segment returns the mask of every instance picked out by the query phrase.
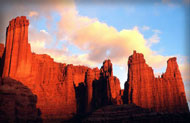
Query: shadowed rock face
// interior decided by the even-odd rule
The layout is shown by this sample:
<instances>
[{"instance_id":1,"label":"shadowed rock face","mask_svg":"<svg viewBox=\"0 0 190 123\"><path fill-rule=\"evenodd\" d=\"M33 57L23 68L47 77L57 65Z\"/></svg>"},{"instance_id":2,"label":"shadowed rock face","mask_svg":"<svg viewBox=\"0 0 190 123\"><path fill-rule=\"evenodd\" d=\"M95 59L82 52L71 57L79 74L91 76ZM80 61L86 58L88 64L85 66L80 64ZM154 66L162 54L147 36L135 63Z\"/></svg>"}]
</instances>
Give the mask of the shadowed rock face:
<instances>
[{"instance_id":1,"label":"shadowed rock face","mask_svg":"<svg viewBox=\"0 0 190 123\"><path fill-rule=\"evenodd\" d=\"M0 44L0 58L2 58L4 51L4 44Z\"/></svg>"},{"instance_id":2,"label":"shadowed rock face","mask_svg":"<svg viewBox=\"0 0 190 123\"><path fill-rule=\"evenodd\" d=\"M81 117L77 117L71 122L81 122L85 123L94 122L109 123L107 122L121 123L119 122L126 123L153 123L151 122L158 123L162 123L175 122L175 123L179 122L188 123L190 120L190 113L160 113L148 110L135 105L136 104L126 104L122 105L111 105L103 107L91 113L86 116Z\"/></svg>"},{"instance_id":3,"label":"shadowed rock face","mask_svg":"<svg viewBox=\"0 0 190 123\"><path fill-rule=\"evenodd\" d=\"M29 88L28 88L21 83L10 78L6 78L2 79L0 78L0 118L0 122L40 122L42 121L40 117L40 110L36 108L37 98L37 96L32 93Z\"/></svg>"},{"instance_id":4,"label":"shadowed rock face","mask_svg":"<svg viewBox=\"0 0 190 123\"><path fill-rule=\"evenodd\" d=\"M0 77L2 75L3 69L3 60L4 48L4 44L1 44L0 42Z\"/></svg>"},{"instance_id":5,"label":"shadowed rock face","mask_svg":"<svg viewBox=\"0 0 190 123\"><path fill-rule=\"evenodd\" d=\"M184 87L181 76L175 56L174 58L170 58L167 62L167 67L166 71L161 77L155 78L153 72L152 68L148 66L145 62L145 60L143 54L139 53L137 53L134 51L133 55L129 57L128 64L129 69L128 72L128 79L126 83L125 84L125 93L124 100L125 98L125 103L133 103L141 107L145 108L152 109L159 112L188 112L188 107L184 89Z\"/></svg>"}]
</instances>

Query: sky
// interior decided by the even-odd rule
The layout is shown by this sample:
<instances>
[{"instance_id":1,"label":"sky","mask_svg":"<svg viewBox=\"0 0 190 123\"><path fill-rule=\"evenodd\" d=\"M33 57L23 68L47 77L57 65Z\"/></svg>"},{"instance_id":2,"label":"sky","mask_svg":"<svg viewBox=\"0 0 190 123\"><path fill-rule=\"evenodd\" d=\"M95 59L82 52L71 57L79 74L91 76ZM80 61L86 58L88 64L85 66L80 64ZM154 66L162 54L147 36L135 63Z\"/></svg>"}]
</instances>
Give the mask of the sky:
<instances>
[{"instance_id":1,"label":"sky","mask_svg":"<svg viewBox=\"0 0 190 123\"><path fill-rule=\"evenodd\" d=\"M127 79L127 73L128 69L127 65L128 57L132 54L134 49L138 52L143 53L147 63L154 69L155 76L160 75L166 71L167 60L171 57L176 56L179 67L184 83L186 91L186 95L190 105L190 67L189 40L190 26L189 22L190 8L190 0L177 0L173 2L169 0L140 1L130 2L125 2L121 0L117 2L105 0L102 2L96 1L98 2L76 1L69 1L71 2L55 0L54 2L47 1L45 2L28 2L20 1L2 2L0 6L1 15L0 32L1 30L0 39L1 44L5 42L5 32L9 21L17 16L27 16L30 22L29 31L29 41L33 52L43 54L49 54L57 62L79 65L85 65L91 67L101 67L104 60L109 58L112 62L113 66L113 74L120 79L121 88L124 88L124 84Z\"/></svg>"}]
</instances>

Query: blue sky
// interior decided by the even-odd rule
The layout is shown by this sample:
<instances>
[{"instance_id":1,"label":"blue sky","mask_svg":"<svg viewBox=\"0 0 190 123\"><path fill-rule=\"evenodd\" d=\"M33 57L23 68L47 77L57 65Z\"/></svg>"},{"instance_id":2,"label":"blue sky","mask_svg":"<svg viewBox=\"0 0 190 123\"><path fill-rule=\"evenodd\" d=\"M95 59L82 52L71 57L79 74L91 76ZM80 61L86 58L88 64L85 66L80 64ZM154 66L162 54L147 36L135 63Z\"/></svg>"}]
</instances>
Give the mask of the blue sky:
<instances>
[{"instance_id":1,"label":"blue sky","mask_svg":"<svg viewBox=\"0 0 190 123\"><path fill-rule=\"evenodd\" d=\"M151 44L148 48L152 51L156 52L156 54L166 57L161 64L165 62L162 67L157 68L156 64L150 64L153 68L155 73L158 74L165 72L167 59L172 56L178 56L182 57L188 55L185 48L187 44L187 35L186 30L187 24L187 11L189 8L189 6L184 6L183 4L167 3L160 2L154 3L141 4L135 3L114 3L116 4L97 3L93 4L80 2L73 2L77 13L76 18L85 17L89 19L95 19L99 22L115 29L119 32L123 30L131 30L135 27L137 27L139 32L143 35L144 39L148 42L151 37L157 41ZM74 58L79 56L82 54L93 54L91 49L86 49L76 44L76 42L65 39L59 39L56 35L57 32L64 30L64 25L62 30L58 28L58 23L62 20L64 24L65 19L61 20L62 17L61 12L56 11L52 8L45 13L41 12L43 7L39 6L42 8L36 9L32 9L28 11L36 12L38 14L35 16L28 16L30 20L30 25L36 29L39 34L41 30L48 32L51 36L49 40L51 39L50 43L45 42L44 49L48 49L63 50L64 48L64 53L67 54L68 60L74 57ZM124 63L120 64L114 62L114 59L112 62L114 65L114 74L120 79L122 89L127 77L127 57L133 53L130 51L124 55L125 59ZM90 61L95 62L95 66L101 67L103 60L109 58L112 60L113 57L109 56L98 61L87 58ZM29 41L31 41L32 49L35 49L32 43L34 36L29 36ZM113 50L109 48L105 50L99 49L103 52L109 52L109 50ZM63 32L60 34L69 37L67 33ZM84 59L84 62L78 62L78 64L84 64L87 65ZM97 46L96 50L100 47L106 48L105 46ZM39 52L39 49L37 49L35 52ZM71 60L71 63L77 64ZM50 22L49 16L52 18ZM109 53L114 53L115 49L113 51ZM183 64L185 60L182 60L182 64ZM78 22L75 26L80 24ZM64 18L68 18L65 15ZM48 26L48 22L50 26ZM31 28L31 32L33 31ZM179 63L180 62L178 58Z\"/></svg>"},{"instance_id":2,"label":"blue sky","mask_svg":"<svg viewBox=\"0 0 190 123\"><path fill-rule=\"evenodd\" d=\"M106 23L109 25L114 27L119 31L123 29L130 29L136 26L140 27L147 26L151 27L151 29L157 29L161 31L161 32L160 36L161 40L158 44L152 46L151 48L157 51L160 51L163 55L167 55L180 54L185 55L184 49L185 43L185 28L186 24L185 20L186 20L185 16L186 10L185 12L184 6L179 6L177 5L171 6L163 4L139 5L120 5L116 6L112 5L108 6L104 5L98 6L100 5L89 5L87 6L82 4L78 4L80 5L77 5L77 11L78 9L80 15L87 16L93 18L97 18L102 22ZM153 33L154 32L148 31L142 31L142 34L143 32L145 38L149 38Z\"/></svg>"},{"instance_id":3,"label":"blue sky","mask_svg":"<svg viewBox=\"0 0 190 123\"><path fill-rule=\"evenodd\" d=\"M160 30L161 33L159 33L160 41L157 43L152 45L151 48L152 50L156 51L164 56L180 55L185 56L188 54L184 48L185 47L187 43L186 38L186 25L187 27L186 18L187 9L182 5L180 6L179 4L170 6L171 5L165 4L150 4L144 5L136 4L124 5L120 4L116 5L101 5L97 4L93 5L79 4L81 3L77 4L77 9L80 15L85 16L87 16L91 18L98 18L98 20L109 25L115 27L119 32L123 29L130 29L136 26L140 28L140 31L144 36L147 39L152 36L154 32L150 30ZM120 67L116 65L114 65L114 74L119 77L121 81L125 81L126 77L127 74L125 69L120 69ZM150 27L150 29L144 32L141 28L144 26ZM165 72L165 68L161 68L161 72ZM121 72L125 72L125 76L122 75ZM160 71L155 69L155 72L160 72Z\"/></svg>"}]
</instances>

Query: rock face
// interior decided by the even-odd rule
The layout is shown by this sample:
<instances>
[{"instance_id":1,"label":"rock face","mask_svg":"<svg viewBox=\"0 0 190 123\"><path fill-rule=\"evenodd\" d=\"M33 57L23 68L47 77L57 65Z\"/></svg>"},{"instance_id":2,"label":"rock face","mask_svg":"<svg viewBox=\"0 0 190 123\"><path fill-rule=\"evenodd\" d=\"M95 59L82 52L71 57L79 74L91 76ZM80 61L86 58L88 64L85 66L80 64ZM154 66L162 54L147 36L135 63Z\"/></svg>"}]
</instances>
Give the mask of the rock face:
<instances>
[{"instance_id":1,"label":"rock face","mask_svg":"<svg viewBox=\"0 0 190 123\"><path fill-rule=\"evenodd\" d=\"M153 72L152 68L148 66L145 62L144 56L140 53L136 53L136 51L134 51L133 55L129 57L128 64L128 79L126 83L125 82L124 101L126 103L133 103L141 107L145 108L152 109L159 112L188 112L188 107L184 89L184 87L180 72L178 66L175 56L174 58L170 58L167 62L167 67L166 71L161 77L155 78Z\"/></svg>"},{"instance_id":2,"label":"rock face","mask_svg":"<svg viewBox=\"0 0 190 123\"><path fill-rule=\"evenodd\" d=\"M37 98L37 96L32 93L28 88L21 83L12 79L8 78L1 79L0 77L0 114L0 122L42 122L40 115L41 114L39 109L36 108Z\"/></svg>"},{"instance_id":3,"label":"rock face","mask_svg":"<svg viewBox=\"0 0 190 123\"><path fill-rule=\"evenodd\" d=\"M118 78L114 76L113 75L112 64L110 60L105 60L103 63L103 65L100 70L97 68L92 69L88 69L86 78L87 92L87 111L91 110L92 108L96 108L94 109L110 104L122 104L123 102L121 96L122 96L120 92L121 90L120 86L120 82Z\"/></svg>"},{"instance_id":4,"label":"rock face","mask_svg":"<svg viewBox=\"0 0 190 123\"><path fill-rule=\"evenodd\" d=\"M57 63L49 56L45 54L36 54L31 52L30 44L28 42L28 30L29 22L23 15L22 17L18 17L10 21L7 31L6 45L5 50L1 48L0 52L1 57L1 74L3 78L9 77L18 81L19 81L30 89L38 97L37 106L41 111L43 119L68 119L77 114L89 112L106 105L113 104L118 105L123 104L123 100L127 103L134 103L139 106L146 108L152 108L158 111L187 111L187 105L181 76L175 58L169 60L166 73L160 78L155 78L153 74L153 70L146 64L142 54L134 53L129 59L129 66L128 81L125 85L125 91L121 90L119 79L113 75L113 70L111 60L105 60L102 67L100 69L96 68L91 68L84 66L75 66L71 64ZM5 46L0 45L0 48Z\"/></svg>"},{"instance_id":5,"label":"rock face","mask_svg":"<svg viewBox=\"0 0 190 123\"><path fill-rule=\"evenodd\" d=\"M33 93L37 95L38 99L37 106L42 111L42 117L47 119L58 118L66 119L71 117L77 113L82 113L91 111L99 107L109 104L121 104L122 102L120 94L120 84L119 80L115 77L113 75L112 65L110 60L106 60L100 70L97 68L92 69L85 66L74 66L71 64L67 65L62 63L56 63L50 56L43 54L39 55L31 52L30 44L28 42L28 31L29 21L23 16L15 19L11 20L7 29L7 38L6 42L4 64L2 77L9 77L20 81L31 89Z\"/></svg>"},{"instance_id":6,"label":"rock face","mask_svg":"<svg viewBox=\"0 0 190 123\"><path fill-rule=\"evenodd\" d=\"M0 42L0 60L2 58L4 51L4 44L1 44Z\"/></svg>"},{"instance_id":7,"label":"rock face","mask_svg":"<svg viewBox=\"0 0 190 123\"><path fill-rule=\"evenodd\" d=\"M15 19L11 20L8 27L7 28L6 49L5 47L6 52L5 57L5 61L3 73L3 77L10 76L14 78L14 77L22 74L24 76L28 76L30 72L30 68L31 62L30 64L31 59L30 46L28 43L28 31L29 21L25 18L27 17L21 16L23 17L18 17Z\"/></svg>"},{"instance_id":8,"label":"rock face","mask_svg":"<svg viewBox=\"0 0 190 123\"><path fill-rule=\"evenodd\" d=\"M0 77L2 75L3 69L3 60L4 48L4 44L1 44L0 42Z\"/></svg>"}]
</instances>

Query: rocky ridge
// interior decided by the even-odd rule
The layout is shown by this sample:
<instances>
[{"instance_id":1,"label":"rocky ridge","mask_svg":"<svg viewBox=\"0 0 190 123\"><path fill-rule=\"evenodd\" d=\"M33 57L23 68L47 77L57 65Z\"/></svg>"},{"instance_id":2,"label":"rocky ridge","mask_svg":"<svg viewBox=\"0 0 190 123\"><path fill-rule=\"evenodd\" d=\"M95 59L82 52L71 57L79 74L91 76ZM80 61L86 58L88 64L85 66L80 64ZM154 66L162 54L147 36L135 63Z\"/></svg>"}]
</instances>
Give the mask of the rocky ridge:
<instances>
[{"instance_id":1,"label":"rocky ridge","mask_svg":"<svg viewBox=\"0 0 190 123\"><path fill-rule=\"evenodd\" d=\"M187 103L183 84L180 72L175 58L168 59L168 64L166 72L161 78L155 78L151 67L146 64L143 54L134 52L134 54L129 57L128 66L129 66L128 79L125 85L125 91L121 90L119 79L113 75L113 70L111 61L109 59L104 61L102 66L100 69L96 68L91 68L84 66L75 66L71 64L60 63L54 62L53 58L45 54L36 54L31 52L30 44L28 42L28 33L29 19L28 21L24 15L11 20L7 29L6 46L0 45L1 49L0 48L1 67L0 72L3 78L9 77L21 82L29 88L38 97L37 106L41 110L43 119L56 119L60 118L64 119L68 119L77 114L89 112L93 111L100 107L113 104L118 105L125 103L129 104L133 103L140 107L162 112L184 112L188 111ZM173 108L177 106L179 108Z\"/></svg>"},{"instance_id":2,"label":"rocky ridge","mask_svg":"<svg viewBox=\"0 0 190 123\"><path fill-rule=\"evenodd\" d=\"M28 31L29 21L23 16L11 20L7 29L7 37L5 51L5 55L2 74L2 77L9 77L22 82L22 83L30 88L34 94L36 94L38 97L37 107L41 109L43 118L69 118L78 112L79 113L87 111L91 111L96 108L109 104L118 104L122 103L120 92L120 84L119 79L113 76L112 65L110 60L105 60L105 61L101 69L96 68L92 69L85 66L75 66L71 64L56 63L51 57L45 54L36 54L31 52L30 44L28 42Z\"/></svg>"},{"instance_id":3,"label":"rocky ridge","mask_svg":"<svg viewBox=\"0 0 190 123\"><path fill-rule=\"evenodd\" d=\"M183 111L188 112L188 107L184 89L184 87L180 72L178 66L177 62L176 57L170 58L167 62L167 67L166 72L159 77L157 78L154 76L153 69L146 64L143 54L139 53L135 53L137 52L135 50L133 54L129 57L128 66L128 79L126 83L125 84L125 103L133 103L143 108L153 109L154 110L158 112L179 112Z\"/></svg>"}]
</instances>

